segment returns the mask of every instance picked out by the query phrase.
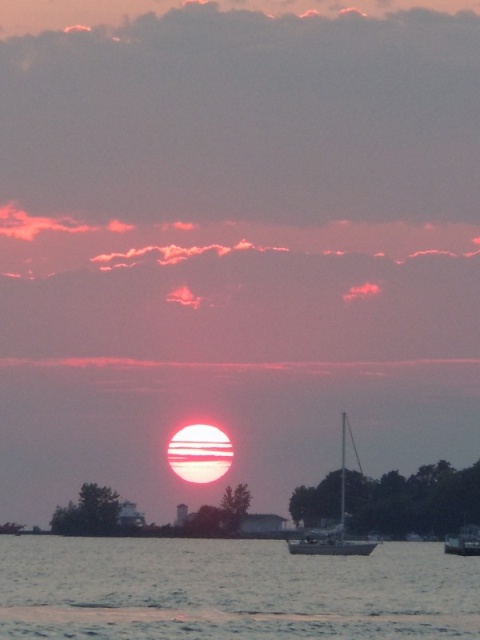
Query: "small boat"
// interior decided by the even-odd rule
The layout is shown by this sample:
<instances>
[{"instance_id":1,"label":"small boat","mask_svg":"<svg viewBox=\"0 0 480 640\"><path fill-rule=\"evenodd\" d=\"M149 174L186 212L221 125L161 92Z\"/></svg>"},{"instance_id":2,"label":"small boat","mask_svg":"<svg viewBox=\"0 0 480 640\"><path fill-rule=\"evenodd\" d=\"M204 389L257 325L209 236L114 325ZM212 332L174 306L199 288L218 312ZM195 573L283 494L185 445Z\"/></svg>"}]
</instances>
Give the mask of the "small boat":
<instances>
[{"instance_id":1,"label":"small boat","mask_svg":"<svg viewBox=\"0 0 480 640\"><path fill-rule=\"evenodd\" d=\"M462 527L459 534L446 534L445 541L444 552L447 554L451 554L465 556L480 556L480 527L476 525L467 525L469 526Z\"/></svg>"},{"instance_id":2,"label":"small boat","mask_svg":"<svg viewBox=\"0 0 480 640\"><path fill-rule=\"evenodd\" d=\"M411 532L405 536L405 540L409 542L423 542L424 538L415 532Z\"/></svg>"},{"instance_id":3,"label":"small boat","mask_svg":"<svg viewBox=\"0 0 480 640\"><path fill-rule=\"evenodd\" d=\"M342 415L342 463L341 486L341 503L340 507L341 521L339 526L335 529L328 531L324 531L317 533L313 531L298 540L287 540L288 547L290 554L307 555L351 556L349 555L369 556L378 545L378 541L365 541L349 540L345 539L345 469L346 437L347 417L345 411Z\"/></svg>"}]
</instances>

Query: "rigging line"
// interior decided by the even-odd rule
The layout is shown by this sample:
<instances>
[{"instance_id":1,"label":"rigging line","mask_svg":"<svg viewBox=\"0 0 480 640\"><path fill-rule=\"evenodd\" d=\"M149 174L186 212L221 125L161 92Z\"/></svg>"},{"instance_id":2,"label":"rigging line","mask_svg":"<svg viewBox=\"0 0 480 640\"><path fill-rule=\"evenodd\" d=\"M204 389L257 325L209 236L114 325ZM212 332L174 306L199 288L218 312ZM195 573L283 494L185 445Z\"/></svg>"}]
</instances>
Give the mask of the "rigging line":
<instances>
[{"instance_id":1,"label":"rigging line","mask_svg":"<svg viewBox=\"0 0 480 640\"><path fill-rule=\"evenodd\" d=\"M360 472L364 475L362 467L360 461L356 446L351 428L348 418L347 414L346 419L348 429L352 443L356 457L358 465L360 469Z\"/></svg>"}]
</instances>

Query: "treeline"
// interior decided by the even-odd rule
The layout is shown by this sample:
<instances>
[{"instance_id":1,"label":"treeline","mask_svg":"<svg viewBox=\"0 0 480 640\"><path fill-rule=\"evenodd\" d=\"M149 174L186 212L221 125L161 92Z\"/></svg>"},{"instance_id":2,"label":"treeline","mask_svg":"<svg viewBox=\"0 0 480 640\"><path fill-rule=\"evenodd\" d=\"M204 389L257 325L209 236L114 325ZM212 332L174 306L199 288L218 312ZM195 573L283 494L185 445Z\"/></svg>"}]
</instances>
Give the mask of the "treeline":
<instances>
[{"instance_id":1,"label":"treeline","mask_svg":"<svg viewBox=\"0 0 480 640\"><path fill-rule=\"evenodd\" d=\"M122 517L122 506L135 507L135 505L126 501L121 501L118 493L107 486L101 487L94 483L84 483L81 488L77 503L70 501L66 507L57 506L53 514L50 524L52 534L67 536L112 537L126 536L131 537L158 537L169 531L169 525L159 526L154 523L146 525L143 515L140 519L136 513Z\"/></svg>"},{"instance_id":2,"label":"treeline","mask_svg":"<svg viewBox=\"0 0 480 640\"><path fill-rule=\"evenodd\" d=\"M447 461L442 460L435 464L421 466L417 473L405 478L396 469L385 474L378 480L368 478L356 471L346 470L346 486L345 507L347 528L353 534L364 535L372 530L395 538L403 538L407 533L414 531L424 536L434 535L441 538L447 533L458 531L465 524L480 524L480 460L471 467L458 471ZM307 527L317 527L326 526L339 520L341 493L341 469L328 474L317 487L298 486L292 494L289 505L290 514L295 523Z\"/></svg>"},{"instance_id":3,"label":"treeline","mask_svg":"<svg viewBox=\"0 0 480 640\"><path fill-rule=\"evenodd\" d=\"M52 534L67 536L83 536L102 537L121 536L144 537L231 537L236 535L251 503L251 494L246 484L240 484L233 490L229 485L226 489L219 507L203 505L197 513L192 513L182 524L160 526L153 524L124 522L121 516L121 503L119 494L109 487L101 487L94 483L86 483L82 485L77 503L70 501L67 506L57 506L52 516L50 524Z\"/></svg>"}]
</instances>

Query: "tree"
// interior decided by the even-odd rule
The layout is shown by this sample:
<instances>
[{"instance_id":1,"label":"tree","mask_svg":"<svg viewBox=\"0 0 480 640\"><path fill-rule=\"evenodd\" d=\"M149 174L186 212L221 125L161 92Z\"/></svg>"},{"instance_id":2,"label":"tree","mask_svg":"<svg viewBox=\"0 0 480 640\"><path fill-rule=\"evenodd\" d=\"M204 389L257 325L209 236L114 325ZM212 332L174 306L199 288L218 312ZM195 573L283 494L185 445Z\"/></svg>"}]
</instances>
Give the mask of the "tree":
<instances>
[{"instance_id":1,"label":"tree","mask_svg":"<svg viewBox=\"0 0 480 640\"><path fill-rule=\"evenodd\" d=\"M296 488L290 499L289 506L289 511L296 526L303 522L304 527L319 526L319 517L320 519L318 488L302 486Z\"/></svg>"},{"instance_id":2,"label":"tree","mask_svg":"<svg viewBox=\"0 0 480 640\"><path fill-rule=\"evenodd\" d=\"M52 533L63 535L94 536L104 536L113 535L118 533L119 495L109 487L100 487L94 483L85 483L81 488L77 505L72 502L66 507L57 506L50 523Z\"/></svg>"},{"instance_id":3,"label":"tree","mask_svg":"<svg viewBox=\"0 0 480 640\"><path fill-rule=\"evenodd\" d=\"M185 522L184 527L184 531L188 536L199 537L220 537L225 531L226 525L225 518L225 514L222 509L208 505L203 505L190 521Z\"/></svg>"},{"instance_id":4,"label":"tree","mask_svg":"<svg viewBox=\"0 0 480 640\"><path fill-rule=\"evenodd\" d=\"M119 494L108 487L100 487L94 483L85 483L81 489L79 499L79 507L84 523L87 535L98 536L113 535L118 527L118 517L120 508L119 501Z\"/></svg>"},{"instance_id":5,"label":"tree","mask_svg":"<svg viewBox=\"0 0 480 640\"><path fill-rule=\"evenodd\" d=\"M406 478L399 473L398 470L392 470L381 477L380 481L375 484L373 492L373 496L377 500L385 498L391 498L394 496L398 496L405 492Z\"/></svg>"},{"instance_id":6,"label":"tree","mask_svg":"<svg viewBox=\"0 0 480 640\"><path fill-rule=\"evenodd\" d=\"M80 535L84 535L82 528L82 519L79 507L70 501L67 507L57 506L50 522L51 530L53 534L69 536Z\"/></svg>"},{"instance_id":7,"label":"tree","mask_svg":"<svg viewBox=\"0 0 480 640\"><path fill-rule=\"evenodd\" d=\"M247 514L251 499L251 493L248 489L248 484L238 484L234 491L228 486L223 496L221 503L221 509L224 511L227 528L231 533L238 531L242 520Z\"/></svg>"}]
</instances>

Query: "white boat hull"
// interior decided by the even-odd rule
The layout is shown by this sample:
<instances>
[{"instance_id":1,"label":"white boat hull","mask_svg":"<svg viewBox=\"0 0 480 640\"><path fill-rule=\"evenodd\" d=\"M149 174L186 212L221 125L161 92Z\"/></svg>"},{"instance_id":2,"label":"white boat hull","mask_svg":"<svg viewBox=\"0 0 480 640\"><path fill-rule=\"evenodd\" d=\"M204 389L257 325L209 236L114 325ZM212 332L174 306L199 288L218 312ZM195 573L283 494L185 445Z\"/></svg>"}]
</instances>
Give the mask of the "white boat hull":
<instances>
[{"instance_id":1,"label":"white boat hull","mask_svg":"<svg viewBox=\"0 0 480 640\"><path fill-rule=\"evenodd\" d=\"M353 555L360 556L369 556L377 546L378 542L344 541L288 541L287 542L290 554L307 555L349 556Z\"/></svg>"}]
</instances>

